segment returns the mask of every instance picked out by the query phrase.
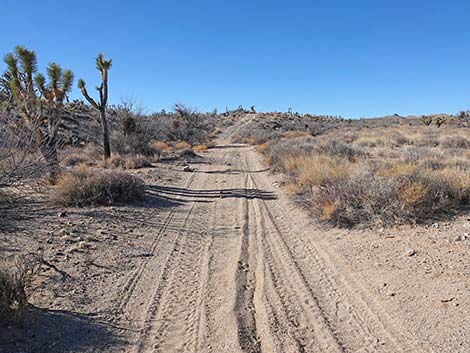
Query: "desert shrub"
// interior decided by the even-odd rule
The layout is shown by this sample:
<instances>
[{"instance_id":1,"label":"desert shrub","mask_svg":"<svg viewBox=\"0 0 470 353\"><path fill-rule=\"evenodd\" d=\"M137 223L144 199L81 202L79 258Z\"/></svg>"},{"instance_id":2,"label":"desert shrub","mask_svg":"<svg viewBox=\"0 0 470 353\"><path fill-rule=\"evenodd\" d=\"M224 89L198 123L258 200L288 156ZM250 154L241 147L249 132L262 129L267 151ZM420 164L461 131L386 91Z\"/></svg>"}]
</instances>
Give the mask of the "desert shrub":
<instances>
[{"instance_id":1,"label":"desert shrub","mask_svg":"<svg viewBox=\"0 0 470 353\"><path fill-rule=\"evenodd\" d=\"M391 131L387 136L388 139L391 145L398 146L404 145L407 144L411 144L412 142L409 138L405 136L401 133L396 131Z\"/></svg>"},{"instance_id":2,"label":"desert shrub","mask_svg":"<svg viewBox=\"0 0 470 353\"><path fill-rule=\"evenodd\" d=\"M124 167L126 169L137 169L150 167L153 165L152 164L148 157L141 155L135 155L133 156L128 156L125 158Z\"/></svg>"},{"instance_id":3,"label":"desert shrub","mask_svg":"<svg viewBox=\"0 0 470 353\"><path fill-rule=\"evenodd\" d=\"M160 114L154 114L150 117L153 118L152 127L154 132L153 137L154 140L169 141L186 141L192 145L207 144L210 140L212 131L215 125L216 118L214 114L201 114L190 108L181 104L176 104L174 107L174 113L169 113L163 112Z\"/></svg>"},{"instance_id":4,"label":"desert shrub","mask_svg":"<svg viewBox=\"0 0 470 353\"><path fill-rule=\"evenodd\" d=\"M457 148L466 149L470 149L470 138L466 138L462 136L458 135L454 135L456 136L449 136L442 140L441 142L441 146L445 148L450 148L459 149Z\"/></svg>"},{"instance_id":5,"label":"desert shrub","mask_svg":"<svg viewBox=\"0 0 470 353\"><path fill-rule=\"evenodd\" d=\"M201 144L193 147L193 151L198 152L206 151L208 148L208 146Z\"/></svg>"},{"instance_id":6,"label":"desert shrub","mask_svg":"<svg viewBox=\"0 0 470 353\"><path fill-rule=\"evenodd\" d=\"M255 144L261 144L273 140L279 139L283 137L291 138L310 135L315 136L320 135L342 123L342 119L336 119L328 117L304 115L304 116L294 114L274 113L268 113L263 115L259 114L255 116L249 115L243 115L233 123L228 132L231 142L246 142L247 138Z\"/></svg>"},{"instance_id":7,"label":"desert shrub","mask_svg":"<svg viewBox=\"0 0 470 353\"><path fill-rule=\"evenodd\" d=\"M328 140L324 142L317 145L316 149L319 153L346 158L351 161L355 160L358 157L365 155L365 154L362 150L355 148L351 146L335 140Z\"/></svg>"},{"instance_id":8,"label":"desert shrub","mask_svg":"<svg viewBox=\"0 0 470 353\"><path fill-rule=\"evenodd\" d=\"M301 137L299 138L285 139L275 140L271 141L266 147L264 152L265 152L269 162L273 169L279 171L283 170L283 161L287 156L296 155L306 154L311 152L314 148L314 138L310 137Z\"/></svg>"},{"instance_id":9,"label":"desert shrub","mask_svg":"<svg viewBox=\"0 0 470 353\"><path fill-rule=\"evenodd\" d=\"M39 271L40 267L40 263L37 256L24 256L17 257L12 260L6 261L5 257L0 258L1 262L0 269L0 323L3 321L19 320L28 306L26 289L31 283Z\"/></svg>"},{"instance_id":10,"label":"desert shrub","mask_svg":"<svg viewBox=\"0 0 470 353\"><path fill-rule=\"evenodd\" d=\"M292 177L294 177L303 189L311 189L311 187L321 187L339 180L343 180L352 170L349 163L346 159L324 155L312 154L307 154L305 155L286 155L282 160L283 170Z\"/></svg>"},{"instance_id":11,"label":"desert shrub","mask_svg":"<svg viewBox=\"0 0 470 353\"><path fill-rule=\"evenodd\" d=\"M314 192L310 199L310 207L320 220L336 226L348 227L360 224L374 224L389 225L400 223L420 222L450 213L462 204L462 196L455 193L448 181L443 179L438 181L419 174L410 177L398 176L383 177L368 172L345 178L333 180Z\"/></svg>"},{"instance_id":12,"label":"desert shrub","mask_svg":"<svg viewBox=\"0 0 470 353\"><path fill-rule=\"evenodd\" d=\"M144 182L139 178L126 173L112 172L105 172L95 171L82 165L71 171L61 175L55 188L52 189L51 196L52 203L65 206L108 205L130 203L143 200L145 195L145 189Z\"/></svg>"},{"instance_id":13,"label":"desert shrub","mask_svg":"<svg viewBox=\"0 0 470 353\"><path fill-rule=\"evenodd\" d=\"M439 137L435 134L427 134L423 136L422 136L413 143L417 146L424 147L435 147L439 146Z\"/></svg>"},{"instance_id":14,"label":"desert shrub","mask_svg":"<svg viewBox=\"0 0 470 353\"><path fill-rule=\"evenodd\" d=\"M150 145L150 147L156 154L160 154L164 152L168 152L171 151L172 148L166 142L162 141L153 141Z\"/></svg>"},{"instance_id":15,"label":"desert shrub","mask_svg":"<svg viewBox=\"0 0 470 353\"><path fill-rule=\"evenodd\" d=\"M23 278L12 272L6 269L0 269L0 322L7 319L20 314L24 309L27 302L25 291L25 283Z\"/></svg>"},{"instance_id":16,"label":"desert shrub","mask_svg":"<svg viewBox=\"0 0 470 353\"><path fill-rule=\"evenodd\" d=\"M153 140L153 136L143 132L134 132L130 134L126 135L121 132L117 131L113 131L111 138L111 143L115 152L121 155L136 154L151 155L153 152L149 144Z\"/></svg>"},{"instance_id":17,"label":"desert shrub","mask_svg":"<svg viewBox=\"0 0 470 353\"><path fill-rule=\"evenodd\" d=\"M70 153L65 156L61 161L61 165L65 167L72 167L76 166L80 164L91 164L91 161L89 157L82 153Z\"/></svg>"},{"instance_id":18,"label":"desert shrub","mask_svg":"<svg viewBox=\"0 0 470 353\"><path fill-rule=\"evenodd\" d=\"M175 144L175 148L180 150L185 149L190 149L191 147L191 146L188 142L184 141L180 141L182 142L179 142Z\"/></svg>"},{"instance_id":19,"label":"desert shrub","mask_svg":"<svg viewBox=\"0 0 470 353\"><path fill-rule=\"evenodd\" d=\"M106 159L103 159L97 163L97 167L98 166L102 168L125 168L126 160L123 156L117 154L113 154L110 158Z\"/></svg>"},{"instance_id":20,"label":"desert shrub","mask_svg":"<svg viewBox=\"0 0 470 353\"><path fill-rule=\"evenodd\" d=\"M16 120L14 115L0 112L0 188L7 187L20 187L34 180L42 179L47 168L45 163L34 143L30 132L21 129L15 128L16 124Z\"/></svg>"},{"instance_id":21,"label":"desert shrub","mask_svg":"<svg viewBox=\"0 0 470 353\"><path fill-rule=\"evenodd\" d=\"M291 138L304 137L310 136L310 131L305 131L294 130L290 131L287 131L282 134L282 137L287 139Z\"/></svg>"}]
</instances>

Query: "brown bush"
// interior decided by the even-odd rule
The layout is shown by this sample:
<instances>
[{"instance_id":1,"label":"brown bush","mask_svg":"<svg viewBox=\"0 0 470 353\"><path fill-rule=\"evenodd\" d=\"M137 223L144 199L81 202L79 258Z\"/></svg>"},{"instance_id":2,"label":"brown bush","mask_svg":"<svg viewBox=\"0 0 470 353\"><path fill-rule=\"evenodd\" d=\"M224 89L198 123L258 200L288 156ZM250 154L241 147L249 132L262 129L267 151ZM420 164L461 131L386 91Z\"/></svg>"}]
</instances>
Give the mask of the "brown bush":
<instances>
[{"instance_id":1,"label":"brown bush","mask_svg":"<svg viewBox=\"0 0 470 353\"><path fill-rule=\"evenodd\" d=\"M167 152L171 151L172 148L166 142L162 141L155 141L151 143L150 146L153 151L157 153Z\"/></svg>"},{"instance_id":2,"label":"brown bush","mask_svg":"<svg viewBox=\"0 0 470 353\"><path fill-rule=\"evenodd\" d=\"M138 169L143 168L152 167L152 164L148 157L146 157L142 155L136 155L132 156L129 156L125 159L124 166L125 169Z\"/></svg>"},{"instance_id":3,"label":"brown bush","mask_svg":"<svg viewBox=\"0 0 470 353\"><path fill-rule=\"evenodd\" d=\"M92 162L90 158L84 154L80 153L71 153L67 155L62 159L61 164L65 167L72 167L76 166L80 164L91 164Z\"/></svg>"},{"instance_id":4,"label":"brown bush","mask_svg":"<svg viewBox=\"0 0 470 353\"><path fill-rule=\"evenodd\" d=\"M7 261L3 258L1 258L2 264L0 267L0 322L20 319L26 309L28 304L27 299L26 288L36 276L40 268L39 263L36 256L25 256L23 257L18 257L12 261Z\"/></svg>"},{"instance_id":5,"label":"brown bush","mask_svg":"<svg viewBox=\"0 0 470 353\"><path fill-rule=\"evenodd\" d=\"M208 146L206 145L201 144L193 147L193 151L198 152L206 151L208 148Z\"/></svg>"},{"instance_id":6,"label":"brown bush","mask_svg":"<svg viewBox=\"0 0 470 353\"><path fill-rule=\"evenodd\" d=\"M176 142L175 147L180 150L186 149L190 149L191 147L192 146L188 143L184 141L182 141L177 143Z\"/></svg>"},{"instance_id":7,"label":"brown bush","mask_svg":"<svg viewBox=\"0 0 470 353\"><path fill-rule=\"evenodd\" d=\"M76 169L61 175L56 186L51 190L51 201L55 204L63 206L67 206L106 205L121 204L130 203L143 200L145 196L145 188L144 183L140 178L124 173L95 171L85 166L81 165Z\"/></svg>"},{"instance_id":8,"label":"brown bush","mask_svg":"<svg viewBox=\"0 0 470 353\"><path fill-rule=\"evenodd\" d=\"M335 226L346 227L360 225L414 223L450 216L470 207L470 163L467 159L470 155L465 147L470 138L468 131L456 129L439 133L419 127L406 127L397 132L397 128L388 128L361 130L346 132L339 130L331 131L322 136L272 140L262 149L273 170L282 171L288 175L287 190L296 194L295 199L308 207L318 220Z\"/></svg>"}]
</instances>

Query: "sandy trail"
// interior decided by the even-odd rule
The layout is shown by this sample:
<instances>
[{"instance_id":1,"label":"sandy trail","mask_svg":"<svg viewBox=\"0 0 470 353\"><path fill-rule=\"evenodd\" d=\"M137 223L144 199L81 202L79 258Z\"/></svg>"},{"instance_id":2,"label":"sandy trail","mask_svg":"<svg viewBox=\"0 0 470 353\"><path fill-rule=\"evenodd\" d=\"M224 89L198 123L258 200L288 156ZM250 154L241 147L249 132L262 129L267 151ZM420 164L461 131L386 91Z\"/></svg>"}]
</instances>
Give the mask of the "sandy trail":
<instances>
[{"instance_id":1,"label":"sandy trail","mask_svg":"<svg viewBox=\"0 0 470 353\"><path fill-rule=\"evenodd\" d=\"M208 152L209 163L188 174L181 187L160 187L153 191L160 196L180 202L184 205L167 210L165 214L160 214L160 226L147 229L155 235L149 251L155 255L145 260L130 273L116 300L117 326L128 327L121 334L126 335L131 346L125 351L136 352L383 352L425 351L425 347L415 345L400 323L387 314L363 281L335 254L329 251L317 229L310 225L304 213L292 206L273 184L272 177L262 164L253 147L221 145Z\"/></svg>"}]
</instances>

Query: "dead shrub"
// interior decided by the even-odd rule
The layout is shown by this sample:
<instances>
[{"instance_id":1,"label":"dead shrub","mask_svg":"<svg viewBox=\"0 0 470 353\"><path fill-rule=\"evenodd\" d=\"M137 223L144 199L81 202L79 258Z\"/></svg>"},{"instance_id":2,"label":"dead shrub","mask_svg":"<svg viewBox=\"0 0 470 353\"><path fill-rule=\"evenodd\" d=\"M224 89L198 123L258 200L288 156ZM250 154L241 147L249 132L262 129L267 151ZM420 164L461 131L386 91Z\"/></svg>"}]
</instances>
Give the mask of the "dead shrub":
<instances>
[{"instance_id":1,"label":"dead shrub","mask_svg":"<svg viewBox=\"0 0 470 353\"><path fill-rule=\"evenodd\" d=\"M76 166L80 164L92 164L90 158L85 155L81 153L70 153L63 158L61 162L62 166L67 167L72 167Z\"/></svg>"},{"instance_id":2,"label":"dead shrub","mask_svg":"<svg viewBox=\"0 0 470 353\"><path fill-rule=\"evenodd\" d=\"M99 161L97 164L100 168L125 168L126 160L125 158L120 155L116 154L113 154L110 158Z\"/></svg>"},{"instance_id":3,"label":"dead shrub","mask_svg":"<svg viewBox=\"0 0 470 353\"><path fill-rule=\"evenodd\" d=\"M152 164L150 160L146 157L142 155L136 155L134 156L129 156L125 159L124 166L125 169L136 169L152 167Z\"/></svg>"},{"instance_id":4,"label":"dead shrub","mask_svg":"<svg viewBox=\"0 0 470 353\"><path fill-rule=\"evenodd\" d=\"M143 200L145 196L145 189L144 182L138 177L125 173L95 171L83 165L71 171L61 175L56 186L51 190L51 201L55 204L63 206L76 206L81 207L89 205L109 205L130 203Z\"/></svg>"},{"instance_id":5,"label":"dead shrub","mask_svg":"<svg viewBox=\"0 0 470 353\"><path fill-rule=\"evenodd\" d=\"M8 262L2 257L2 265L0 268L0 322L4 321L19 320L26 309L28 304L26 290L27 286L31 284L32 281L36 276L40 268L39 263L35 257L24 256L22 257L18 257L13 260Z\"/></svg>"},{"instance_id":6,"label":"dead shrub","mask_svg":"<svg viewBox=\"0 0 470 353\"><path fill-rule=\"evenodd\" d=\"M182 141L177 143L176 142L175 147L176 149L181 150L186 149L190 149L191 147L192 146L188 143L184 141Z\"/></svg>"},{"instance_id":7,"label":"dead shrub","mask_svg":"<svg viewBox=\"0 0 470 353\"><path fill-rule=\"evenodd\" d=\"M320 144L316 148L319 153L325 154L333 156L342 157L346 158L351 161L353 161L357 158L366 154L363 151L356 148L351 147L351 146L335 140L329 140L325 142Z\"/></svg>"},{"instance_id":8,"label":"dead shrub","mask_svg":"<svg viewBox=\"0 0 470 353\"><path fill-rule=\"evenodd\" d=\"M208 146L206 145L201 144L193 147L193 151L198 152L206 151L208 148Z\"/></svg>"},{"instance_id":9,"label":"dead shrub","mask_svg":"<svg viewBox=\"0 0 470 353\"><path fill-rule=\"evenodd\" d=\"M444 139L441 143L441 146L445 148L464 149L470 149L470 139L468 139L462 136L457 135L455 136L449 136Z\"/></svg>"},{"instance_id":10,"label":"dead shrub","mask_svg":"<svg viewBox=\"0 0 470 353\"><path fill-rule=\"evenodd\" d=\"M291 131L287 131L282 134L283 138L290 139L288 138L292 138L305 137L310 136L310 131L305 131L293 130Z\"/></svg>"},{"instance_id":11,"label":"dead shrub","mask_svg":"<svg viewBox=\"0 0 470 353\"><path fill-rule=\"evenodd\" d=\"M307 154L314 150L315 142L314 138L310 137L303 137L299 138L285 139L275 140L271 141L268 145L265 150L266 155L270 164L275 171L283 171L283 161L293 155L298 155Z\"/></svg>"}]
</instances>

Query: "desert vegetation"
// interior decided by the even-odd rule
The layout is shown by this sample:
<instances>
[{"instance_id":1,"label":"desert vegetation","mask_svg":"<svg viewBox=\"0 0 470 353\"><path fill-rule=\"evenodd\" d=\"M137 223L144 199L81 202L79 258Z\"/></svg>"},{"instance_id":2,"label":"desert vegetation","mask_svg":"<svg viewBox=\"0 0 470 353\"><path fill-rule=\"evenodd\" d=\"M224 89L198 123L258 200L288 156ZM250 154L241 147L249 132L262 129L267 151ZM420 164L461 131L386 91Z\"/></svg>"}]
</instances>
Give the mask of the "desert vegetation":
<instances>
[{"instance_id":1,"label":"desert vegetation","mask_svg":"<svg viewBox=\"0 0 470 353\"><path fill-rule=\"evenodd\" d=\"M262 149L273 170L285 173L288 189L294 193L297 200L308 209L319 221L337 226L376 225L389 225L430 221L448 217L469 209L470 201L470 152L469 148L470 134L467 128L455 125L444 128L426 124L422 126L394 126L374 128L337 127L318 136L285 135L268 141Z\"/></svg>"}]
</instances>

